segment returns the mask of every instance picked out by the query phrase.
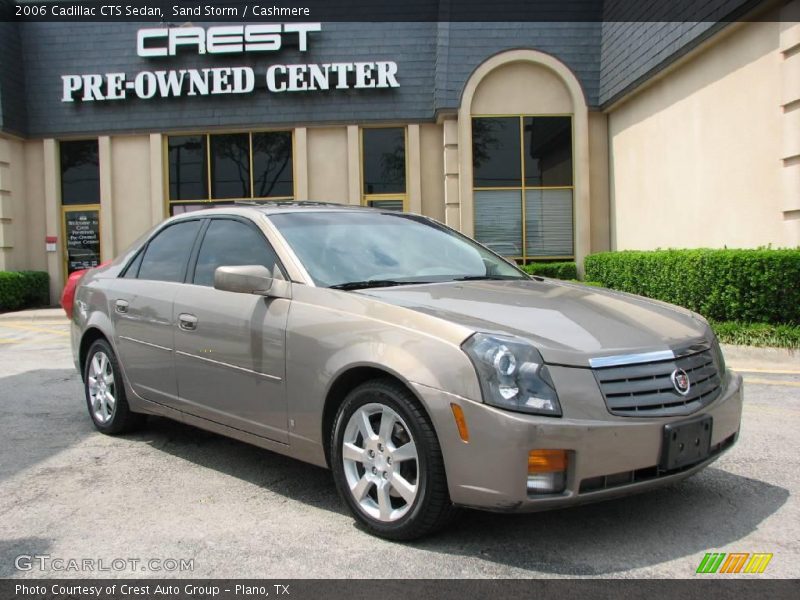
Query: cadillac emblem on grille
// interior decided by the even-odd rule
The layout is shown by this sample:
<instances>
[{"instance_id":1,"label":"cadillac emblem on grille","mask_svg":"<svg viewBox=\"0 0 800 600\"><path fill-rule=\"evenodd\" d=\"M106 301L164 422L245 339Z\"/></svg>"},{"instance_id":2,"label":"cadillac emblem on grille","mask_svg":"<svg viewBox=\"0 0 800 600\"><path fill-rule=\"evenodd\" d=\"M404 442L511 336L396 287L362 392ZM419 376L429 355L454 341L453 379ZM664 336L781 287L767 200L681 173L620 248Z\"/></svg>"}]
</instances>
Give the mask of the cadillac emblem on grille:
<instances>
[{"instance_id":1,"label":"cadillac emblem on grille","mask_svg":"<svg viewBox=\"0 0 800 600\"><path fill-rule=\"evenodd\" d=\"M675 389L680 395L685 396L689 393L691 387L691 383L687 374L682 368L676 368L672 373L670 377L673 385Z\"/></svg>"}]
</instances>

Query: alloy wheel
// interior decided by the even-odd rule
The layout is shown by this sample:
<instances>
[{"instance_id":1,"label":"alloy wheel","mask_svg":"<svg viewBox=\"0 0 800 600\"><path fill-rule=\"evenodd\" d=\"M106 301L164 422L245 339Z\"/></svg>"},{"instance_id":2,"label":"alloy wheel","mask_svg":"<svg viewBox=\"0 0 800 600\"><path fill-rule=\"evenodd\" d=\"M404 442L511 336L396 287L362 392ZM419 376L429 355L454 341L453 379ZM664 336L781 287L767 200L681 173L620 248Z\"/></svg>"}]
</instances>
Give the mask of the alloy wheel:
<instances>
[{"instance_id":1,"label":"alloy wheel","mask_svg":"<svg viewBox=\"0 0 800 600\"><path fill-rule=\"evenodd\" d=\"M91 407L93 416L98 423L105 424L109 422L113 416L116 403L116 394L113 370L111 362L105 352L99 351L94 354L90 363L88 374L88 387Z\"/></svg>"},{"instance_id":2,"label":"alloy wheel","mask_svg":"<svg viewBox=\"0 0 800 600\"><path fill-rule=\"evenodd\" d=\"M350 417L344 433L342 445L342 457L344 472L349 490L361 510L369 516L382 522L393 522L403 517L412 507L419 491L419 460L417 448L408 426L398 413L388 406L376 402L360 406Z\"/></svg>"}]
</instances>

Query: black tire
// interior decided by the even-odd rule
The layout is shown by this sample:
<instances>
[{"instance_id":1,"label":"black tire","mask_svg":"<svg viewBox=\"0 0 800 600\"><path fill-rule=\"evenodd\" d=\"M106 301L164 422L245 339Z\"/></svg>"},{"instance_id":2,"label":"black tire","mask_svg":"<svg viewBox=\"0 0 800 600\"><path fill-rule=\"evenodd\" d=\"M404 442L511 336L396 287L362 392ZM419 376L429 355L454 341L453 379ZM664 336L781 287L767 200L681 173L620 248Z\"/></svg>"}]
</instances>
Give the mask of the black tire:
<instances>
[{"instance_id":1,"label":"black tire","mask_svg":"<svg viewBox=\"0 0 800 600\"><path fill-rule=\"evenodd\" d=\"M131 432L141 427L147 419L145 415L132 412L127 401L123 377L115 354L109 343L104 339L98 339L90 346L84 366L84 388L87 407L91 419L96 428L104 434L113 435ZM104 421L102 417L97 415L93 405L90 390L90 370L96 357L101 360L104 355L107 360L114 380L108 387L115 400L112 410L106 411L111 417Z\"/></svg>"},{"instance_id":2,"label":"black tire","mask_svg":"<svg viewBox=\"0 0 800 600\"><path fill-rule=\"evenodd\" d=\"M382 538L399 541L408 541L432 534L449 524L458 513L450 500L445 469L437 436L427 415L414 396L400 383L391 379L380 379L363 383L349 393L338 410L332 431L330 452L332 472L339 493L356 520L370 532ZM416 479L418 490L415 498L404 515L396 520L388 522L370 516L361 508L351 492L347 480L342 450L347 425L352 415L360 408L368 404L379 404L387 406L400 416L408 427L417 450L417 462Z\"/></svg>"}]
</instances>

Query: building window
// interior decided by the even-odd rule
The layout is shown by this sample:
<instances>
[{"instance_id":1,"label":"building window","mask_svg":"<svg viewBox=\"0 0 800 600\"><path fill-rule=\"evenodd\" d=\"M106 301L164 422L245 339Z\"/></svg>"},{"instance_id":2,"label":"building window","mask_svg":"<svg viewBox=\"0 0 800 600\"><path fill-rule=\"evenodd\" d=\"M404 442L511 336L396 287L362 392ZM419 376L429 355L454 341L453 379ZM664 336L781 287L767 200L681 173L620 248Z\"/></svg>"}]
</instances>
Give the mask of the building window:
<instances>
[{"instance_id":1,"label":"building window","mask_svg":"<svg viewBox=\"0 0 800 600\"><path fill-rule=\"evenodd\" d=\"M475 234L476 239L502 255L523 262L534 259L573 258L573 198L572 121L570 116L511 116L507 117L474 117L472 121Z\"/></svg>"},{"instance_id":2,"label":"building window","mask_svg":"<svg viewBox=\"0 0 800 600\"><path fill-rule=\"evenodd\" d=\"M407 202L406 187L406 135L404 127L382 127L378 128L365 128L361 130L362 174L362 203L374 207L400 211L404 210Z\"/></svg>"},{"instance_id":3,"label":"building window","mask_svg":"<svg viewBox=\"0 0 800 600\"><path fill-rule=\"evenodd\" d=\"M75 271L96 267L101 261L100 224L100 182L98 140L63 141L59 143L61 194L62 245L65 271L69 274Z\"/></svg>"},{"instance_id":4,"label":"building window","mask_svg":"<svg viewBox=\"0 0 800 600\"><path fill-rule=\"evenodd\" d=\"M98 140L66 141L60 142L61 192L61 200L63 205L81 205L100 204L100 184L98 150Z\"/></svg>"},{"instance_id":5,"label":"building window","mask_svg":"<svg viewBox=\"0 0 800 600\"><path fill-rule=\"evenodd\" d=\"M249 138L248 134L210 135L210 166L211 198L216 199L247 198L251 197L250 188L250 159Z\"/></svg>"},{"instance_id":6,"label":"building window","mask_svg":"<svg viewBox=\"0 0 800 600\"><path fill-rule=\"evenodd\" d=\"M207 153L206 144L206 136L170 136L168 140L169 180L169 197L171 201L194 200L208 198Z\"/></svg>"},{"instance_id":7,"label":"building window","mask_svg":"<svg viewBox=\"0 0 800 600\"><path fill-rule=\"evenodd\" d=\"M270 132L268 133L252 133L252 139L255 197L283 197L290 198L294 196L292 149L292 132Z\"/></svg>"},{"instance_id":8,"label":"building window","mask_svg":"<svg viewBox=\"0 0 800 600\"><path fill-rule=\"evenodd\" d=\"M236 133L169 136L167 140L169 183L169 211L171 215L206 208L210 205L225 205L237 200L257 199L290 200L294 198L293 155L292 133L288 131Z\"/></svg>"}]
</instances>

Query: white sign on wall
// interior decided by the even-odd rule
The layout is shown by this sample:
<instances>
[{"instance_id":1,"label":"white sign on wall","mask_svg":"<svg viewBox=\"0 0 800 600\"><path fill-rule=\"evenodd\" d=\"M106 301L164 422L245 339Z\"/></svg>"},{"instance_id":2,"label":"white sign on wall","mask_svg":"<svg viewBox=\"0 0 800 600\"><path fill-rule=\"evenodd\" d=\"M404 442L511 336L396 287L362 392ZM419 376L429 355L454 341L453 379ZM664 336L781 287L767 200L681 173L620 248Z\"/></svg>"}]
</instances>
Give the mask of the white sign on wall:
<instances>
[{"instance_id":1,"label":"white sign on wall","mask_svg":"<svg viewBox=\"0 0 800 600\"><path fill-rule=\"evenodd\" d=\"M251 66L148 70L131 75L121 72L62 75L62 102L122 100L132 97L142 99L229 94L247 94L255 91L257 74ZM307 52L310 34L321 31L321 23L259 24L217 26L213 27L145 28L137 31L137 55L144 58L176 57L180 53L192 51L200 55L221 55L278 52L288 43L295 44L300 52ZM383 89L400 87L397 77L398 66L395 61L376 60L372 61L298 64L271 64L259 76L264 78L266 90L271 93L320 91L350 89Z\"/></svg>"}]
</instances>

